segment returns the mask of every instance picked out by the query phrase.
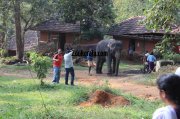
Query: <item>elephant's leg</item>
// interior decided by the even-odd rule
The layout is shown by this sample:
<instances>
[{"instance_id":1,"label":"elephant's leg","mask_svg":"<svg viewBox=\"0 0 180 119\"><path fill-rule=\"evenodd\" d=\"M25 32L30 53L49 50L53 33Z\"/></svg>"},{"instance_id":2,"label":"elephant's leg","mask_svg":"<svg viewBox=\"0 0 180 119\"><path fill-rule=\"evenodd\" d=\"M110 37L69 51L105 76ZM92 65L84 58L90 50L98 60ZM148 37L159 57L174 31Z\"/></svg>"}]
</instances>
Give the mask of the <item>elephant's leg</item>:
<instances>
[{"instance_id":1,"label":"elephant's leg","mask_svg":"<svg viewBox=\"0 0 180 119\"><path fill-rule=\"evenodd\" d=\"M112 70L113 68L113 73L114 75L115 71L116 66L115 68L116 64L116 58L113 58L113 65Z\"/></svg>"},{"instance_id":2,"label":"elephant's leg","mask_svg":"<svg viewBox=\"0 0 180 119\"><path fill-rule=\"evenodd\" d=\"M100 57L97 56L96 61L96 72L97 74L100 73Z\"/></svg>"},{"instance_id":3,"label":"elephant's leg","mask_svg":"<svg viewBox=\"0 0 180 119\"><path fill-rule=\"evenodd\" d=\"M108 73L106 74L112 74L112 67L111 69L112 58L109 56L106 57L107 67Z\"/></svg>"},{"instance_id":4,"label":"elephant's leg","mask_svg":"<svg viewBox=\"0 0 180 119\"><path fill-rule=\"evenodd\" d=\"M120 59L116 59L116 61L115 72L115 76L118 76L119 68Z\"/></svg>"},{"instance_id":5,"label":"elephant's leg","mask_svg":"<svg viewBox=\"0 0 180 119\"><path fill-rule=\"evenodd\" d=\"M100 73L102 73L103 63L104 65L105 60L103 58L100 63Z\"/></svg>"}]
</instances>

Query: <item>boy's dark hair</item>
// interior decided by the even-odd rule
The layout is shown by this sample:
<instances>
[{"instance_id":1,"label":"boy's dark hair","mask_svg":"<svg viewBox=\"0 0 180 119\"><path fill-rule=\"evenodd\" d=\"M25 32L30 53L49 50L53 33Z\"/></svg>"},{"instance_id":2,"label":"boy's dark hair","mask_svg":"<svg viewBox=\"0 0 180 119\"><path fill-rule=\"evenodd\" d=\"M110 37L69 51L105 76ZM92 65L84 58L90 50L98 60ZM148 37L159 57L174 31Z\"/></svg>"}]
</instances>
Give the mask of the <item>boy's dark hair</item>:
<instances>
[{"instance_id":1,"label":"boy's dark hair","mask_svg":"<svg viewBox=\"0 0 180 119\"><path fill-rule=\"evenodd\" d=\"M151 51L150 55L154 55L153 51L152 53Z\"/></svg>"},{"instance_id":2,"label":"boy's dark hair","mask_svg":"<svg viewBox=\"0 0 180 119\"><path fill-rule=\"evenodd\" d=\"M175 74L164 74L166 75L161 75L158 79L156 83L157 83L159 90L163 90L166 94L168 99L173 102L177 105L179 106L180 104L180 91L179 93L180 89L180 76L179 76Z\"/></svg>"}]
</instances>

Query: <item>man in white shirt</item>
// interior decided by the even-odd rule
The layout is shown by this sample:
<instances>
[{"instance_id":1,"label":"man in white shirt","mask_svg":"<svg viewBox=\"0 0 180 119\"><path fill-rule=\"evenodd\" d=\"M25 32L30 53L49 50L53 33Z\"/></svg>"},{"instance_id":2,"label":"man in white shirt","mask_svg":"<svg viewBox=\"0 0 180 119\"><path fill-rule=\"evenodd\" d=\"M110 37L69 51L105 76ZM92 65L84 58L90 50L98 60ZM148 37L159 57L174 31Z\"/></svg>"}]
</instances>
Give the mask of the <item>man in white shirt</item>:
<instances>
[{"instance_id":1,"label":"man in white shirt","mask_svg":"<svg viewBox=\"0 0 180 119\"><path fill-rule=\"evenodd\" d=\"M75 75L73 65L72 55L73 51L72 50L68 50L68 52L67 50L64 56L65 68L66 72L65 77L65 84L68 85L68 81L69 73L71 74L71 84L73 87L74 83L74 77Z\"/></svg>"}]
</instances>

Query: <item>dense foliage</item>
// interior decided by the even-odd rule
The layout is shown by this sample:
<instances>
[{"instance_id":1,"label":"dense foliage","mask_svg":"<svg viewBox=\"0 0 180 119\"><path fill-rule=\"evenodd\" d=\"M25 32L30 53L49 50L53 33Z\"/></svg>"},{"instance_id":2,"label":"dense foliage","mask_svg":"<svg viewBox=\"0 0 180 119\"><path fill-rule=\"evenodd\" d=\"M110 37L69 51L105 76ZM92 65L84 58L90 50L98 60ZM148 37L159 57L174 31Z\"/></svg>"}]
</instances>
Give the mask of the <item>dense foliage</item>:
<instances>
[{"instance_id":1,"label":"dense foliage","mask_svg":"<svg viewBox=\"0 0 180 119\"><path fill-rule=\"evenodd\" d=\"M33 26L38 23L51 18L53 16L54 16L55 9L53 1L55 0L36 0L38 1L30 0L11 0L5 1L7 0L1 0L0 3L0 10L3 12L0 12L0 26L3 26L0 31L3 36L2 40L3 44L7 39L7 37L6 37L9 33L10 30L11 36L15 34L11 34L15 32L16 40L17 54L17 58L22 60L24 53L24 36L25 32L31 28Z\"/></svg>"},{"instance_id":2,"label":"dense foliage","mask_svg":"<svg viewBox=\"0 0 180 119\"><path fill-rule=\"evenodd\" d=\"M114 4L116 16L117 16L115 20L118 24L119 23L122 21L135 16L143 16L144 14L144 10L151 7L151 2L150 4L149 0L114 0L113 4Z\"/></svg>"},{"instance_id":3,"label":"dense foliage","mask_svg":"<svg viewBox=\"0 0 180 119\"><path fill-rule=\"evenodd\" d=\"M148 27L156 30L161 29L167 30L167 32L172 29L173 25L173 24L180 25L180 1L178 0L151 0L153 4L153 6L149 9L146 11L146 15L147 19L146 18L146 23Z\"/></svg>"},{"instance_id":4,"label":"dense foliage","mask_svg":"<svg viewBox=\"0 0 180 119\"><path fill-rule=\"evenodd\" d=\"M173 30L171 29L175 26L179 26L180 24L180 1L178 0L151 0L153 4L153 7L147 10L146 13L146 20L145 22L148 28L153 29L159 31L157 30L163 29L165 32L165 34L163 38L163 41L157 44L156 49L157 50L162 54L164 58L169 58L176 57L178 56L177 55L173 53L174 47L174 46L179 44L180 42L180 38L179 34L171 35L169 35L169 32ZM176 55L176 56L172 56L173 54ZM180 55L179 56L180 58Z\"/></svg>"},{"instance_id":5,"label":"dense foliage","mask_svg":"<svg viewBox=\"0 0 180 119\"><path fill-rule=\"evenodd\" d=\"M113 1L111 0L71 0L61 0L59 4L61 9L60 8L61 17L67 22L73 22L80 21L81 24L82 36L85 39L91 39L97 37L102 37L101 31L102 32L103 32L105 28L111 25L114 21L115 15L113 11Z\"/></svg>"}]
</instances>

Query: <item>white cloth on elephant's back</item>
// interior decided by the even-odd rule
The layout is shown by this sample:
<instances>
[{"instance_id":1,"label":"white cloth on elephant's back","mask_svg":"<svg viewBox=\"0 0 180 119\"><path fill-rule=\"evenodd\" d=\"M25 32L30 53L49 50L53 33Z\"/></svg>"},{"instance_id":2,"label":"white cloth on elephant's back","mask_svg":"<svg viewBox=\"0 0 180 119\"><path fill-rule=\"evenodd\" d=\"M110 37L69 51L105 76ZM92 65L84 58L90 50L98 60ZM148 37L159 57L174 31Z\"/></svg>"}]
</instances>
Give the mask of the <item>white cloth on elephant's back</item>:
<instances>
[{"instance_id":1,"label":"white cloth on elephant's back","mask_svg":"<svg viewBox=\"0 0 180 119\"><path fill-rule=\"evenodd\" d=\"M172 106L168 105L169 106L163 107L158 109L154 112L153 117L152 119L177 119L176 112L174 108Z\"/></svg>"},{"instance_id":2,"label":"white cloth on elephant's back","mask_svg":"<svg viewBox=\"0 0 180 119\"><path fill-rule=\"evenodd\" d=\"M176 75L180 76L180 67L178 67L175 73Z\"/></svg>"}]
</instances>

